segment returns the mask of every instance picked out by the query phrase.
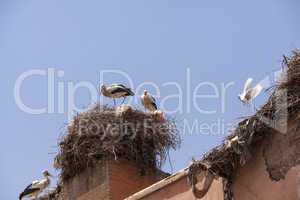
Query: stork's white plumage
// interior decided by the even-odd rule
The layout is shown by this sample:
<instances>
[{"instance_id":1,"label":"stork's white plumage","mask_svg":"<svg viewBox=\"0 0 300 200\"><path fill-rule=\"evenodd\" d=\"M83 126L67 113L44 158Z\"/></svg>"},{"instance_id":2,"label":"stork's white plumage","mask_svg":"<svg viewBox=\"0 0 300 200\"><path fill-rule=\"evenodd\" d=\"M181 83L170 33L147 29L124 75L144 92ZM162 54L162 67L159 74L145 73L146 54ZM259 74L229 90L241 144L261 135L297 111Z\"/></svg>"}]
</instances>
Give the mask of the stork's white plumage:
<instances>
[{"instance_id":1,"label":"stork's white plumage","mask_svg":"<svg viewBox=\"0 0 300 200\"><path fill-rule=\"evenodd\" d=\"M253 80L252 78L248 78L246 82L245 83L243 91L239 96L239 98L243 103L247 104L249 103L260 94L263 88L264 87L260 84L258 84L254 87L251 87L251 84Z\"/></svg>"},{"instance_id":2,"label":"stork's white plumage","mask_svg":"<svg viewBox=\"0 0 300 200\"><path fill-rule=\"evenodd\" d=\"M238 142L239 137L237 136L233 137L232 139L228 140L225 141L225 145L226 149L231 148L233 144Z\"/></svg>"},{"instance_id":3,"label":"stork's white plumage","mask_svg":"<svg viewBox=\"0 0 300 200\"><path fill-rule=\"evenodd\" d=\"M133 108L129 105L120 105L122 106L118 106L115 111L115 115L118 117L121 117L133 111Z\"/></svg>"},{"instance_id":4,"label":"stork's white plumage","mask_svg":"<svg viewBox=\"0 0 300 200\"><path fill-rule=\"evenodd\" d=\"M38 180L33 181L31 184L29 184L19 196L19 200L21 200L26 197L27 198L33 199L37 199L38 195L44 191L50 184L50 177L52 176L46 169L44 172L43 170L44 179Z\"/></svg>"},{"instance_id":5,"label":"stork's white plumage","mask_svg":"<svg viewBox=\"0 0 300 200\"><path fill-rule=\"evenodd\" d=\"M109 86L102 85L101 88L101 93L105 96L113 99L114 101L115 106L116 104L115 99L124 97L122 104L124 102L126 97L129 96L134 96L134 92L129 88L125 86L122 84L113 84Z\"/></svg>"},{"instance_id":6,"label":"stork's white plumage","mask_svg":"<svg viewBox=\"0 0 300 200\"><path fill-rule=\"evenodd\" d=\"M154 97L150 94L149 95L148 91L144 90L144 92L142 96L141 97L141 101L143 105L145 108L146 109L152 112L156 111L157 109L156 101Z\"/></svg>"}]
</instances>

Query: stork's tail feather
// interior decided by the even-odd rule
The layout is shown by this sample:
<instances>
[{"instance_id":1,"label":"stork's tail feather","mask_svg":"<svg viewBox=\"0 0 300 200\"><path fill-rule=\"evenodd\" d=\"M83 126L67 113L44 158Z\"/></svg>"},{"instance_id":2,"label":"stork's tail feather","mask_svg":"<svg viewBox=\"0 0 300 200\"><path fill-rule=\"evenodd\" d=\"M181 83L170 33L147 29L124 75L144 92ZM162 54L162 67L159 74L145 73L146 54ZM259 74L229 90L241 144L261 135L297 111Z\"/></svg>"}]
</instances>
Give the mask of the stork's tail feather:
<instances>
[{"instance_id":1,"label":"stork's tail feather","mask_svg":"<svg viewBox=\"0 0 300 200\"><path fill-rule=\"evenodd\" d=\"M23 194L22 192L19 196L19 200L22 200L23 196Z\"/></svg>"},{"instance_id":2,"label":"stork's tail feather","mask_svg":"<svg viewBox=\"0 0 300 200\"><path fill-rule=\"evenodd\" d=\"M156 104L153 102L152 104L155 110L157 110L158 109Z\"/></svg>"},{"instance_id":3,"label":"stork's tail feather","mask_svg":"<svg viewBox=\"0 0 300 200\"><path fill-rule=\"evenodd\" d=\"M128 93L130 96L134 96L135 94L131 89L127 88Z\"/></svg>"}]
</instances>

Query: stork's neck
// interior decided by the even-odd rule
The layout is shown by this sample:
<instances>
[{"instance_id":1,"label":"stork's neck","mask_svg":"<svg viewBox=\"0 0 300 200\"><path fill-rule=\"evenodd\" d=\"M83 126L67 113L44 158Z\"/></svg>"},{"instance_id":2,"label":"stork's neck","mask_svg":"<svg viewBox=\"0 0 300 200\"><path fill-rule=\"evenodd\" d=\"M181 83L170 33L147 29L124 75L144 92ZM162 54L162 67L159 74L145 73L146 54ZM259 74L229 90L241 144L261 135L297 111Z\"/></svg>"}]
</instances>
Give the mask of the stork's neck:
<instances>
[{"instance_id":1,"label":"stork's neck","mask_svg":"<svg viewBox=\"0 0 300 200\"><path fill-rule=\"evenodd\" d=\"M47 183L47 185L49 185L51 181L50 177L48 176L44 176Z\"/></svg>"},{"instance_id":2,"label":"stork's neck","mask_svg":"<svg viewBox=\"0 0 300 200\"><path fill-rule=\"evenodd\" d=\"M108 92L107 88L106 87L102 87L101 90L102 94L105 96L109 95Z\"/></svg>"}]
</instances>

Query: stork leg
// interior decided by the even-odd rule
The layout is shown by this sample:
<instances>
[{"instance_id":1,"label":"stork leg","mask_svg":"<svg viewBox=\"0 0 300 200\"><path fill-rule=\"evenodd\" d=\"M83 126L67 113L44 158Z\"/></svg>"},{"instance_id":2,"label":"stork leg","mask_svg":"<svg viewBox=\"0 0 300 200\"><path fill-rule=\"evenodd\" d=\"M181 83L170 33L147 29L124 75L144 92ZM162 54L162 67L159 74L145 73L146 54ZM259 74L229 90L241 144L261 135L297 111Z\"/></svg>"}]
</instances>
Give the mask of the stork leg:
<instances>
[{"instance_id":1,"label":"stork leg","mask_svg":"<svg viewBox=\"0 0 300 200\"><path fill-rule=\"evenodd\" d=\"M123 100L121 104L123 104L125 101L126 97L123 97Z\"/></svg>"},{"instance_id":2,"label":"stork leg","mask_svg":"<svg viewBox=\"0 0 300 200\"><path fill-rule=\"evenodd\" d=\"M253 99L253 109L255 113L256 110L255 101Z\"/></svg>"}]
</instances>

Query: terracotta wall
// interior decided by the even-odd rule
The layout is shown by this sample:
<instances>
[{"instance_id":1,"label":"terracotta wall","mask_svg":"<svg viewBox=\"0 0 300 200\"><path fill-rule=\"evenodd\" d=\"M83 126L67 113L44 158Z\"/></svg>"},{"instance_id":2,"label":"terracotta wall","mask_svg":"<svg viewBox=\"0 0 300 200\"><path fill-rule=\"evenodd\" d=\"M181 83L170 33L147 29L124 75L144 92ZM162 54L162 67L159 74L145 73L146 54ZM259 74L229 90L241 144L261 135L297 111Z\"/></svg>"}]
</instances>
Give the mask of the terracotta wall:
<instances>
[{"instance_id":1,"label":"terracotta wall","mask_svg":"<svg viewBox=\"0 0 300 200\"><path fill-rule=\"evenodd\" d=\"M299 165L290 169L286 175L285 179L276 182L271 180L267 171L265 162L262 155L262 148L257 148L252 159L243 167L238 170L234 180L233 189L235 200L300 200L300 167ZM195 199L187 182L186 176L175 182L142 198L144 200L160 200L164 199L173 200L191 200ZM214 181L206 196L201 200L223 200L223 187L220 179L219 181Z\"/></svg>"},{"instance_id":2,"label":"terracotta wall","mask_svg":"<svg viewBox=\"0 0 300 200\"><path fill-rule=\"evenodd\" d=\"M108 180L107 163L103 162L98 164L95 168L89 168L63 185L63 199L66 200L92 200L97 198L95 198L97 195L98 199L109 200L108 191Z\"/></svg>"},{"instance_id":3,"label":"terracotta wall","mask_svg":"<svg viewBox=\"0 0 300 200\"><path fill-rule=\"evenodd\" d=\"M193 194L190 187L187 182L187 179L188 178L184 177L165 187L142 198L142 200L161 200L165 199L172 200L192 200L196 199L193 195ZM208 192L204 198L201 199L203 200L223 200L223 192L221 180L217 180L219 181L214 181Z\"/></svg>"},{"instance_id":4,"label":"terracotta wall","mask_svg":"<svg viewBox=\"0 0 300 200\"><path fill-rule=\"evenodd\" d=\"M109 169L109 186L110 200L121 200L157 182L161 180L167 176L166 174L161 172L153 173L147 173L147 175L141 176L140 173L139 169L134 165L127 161L123 161L121 162L110 162Z\"/></svg>"},{"instance_id":5,"label":"terracotta wall","mask_svg":"<svg viewBox=\"0 0 300 200\"><path fill-rule=\"evenodd\" d=\"M239 170L234 181L234 185L233 190L234 190L235 200L300 200L300 166L294 167L290 170L288 172L284 180L277 182L273 181L269 178L269 174L267 173L266 168L265 162L262 155L262 150L259 148L256 153L256 156L246 165Z\"/></svg>"},{"instance_id":6,"label":"terracotta wall","mask_svg":"<svg viewBox=\"0 0 300 200\"><path fill-rule=\"evenodd\" d=\"M89 168L79 175L75 177L63 186L63 199L66 200L120 200L125 198L141 190L166 177L168 175L162 172L149 173L141 177L139 170L133 163L123 160L121 161L105 161L100 163L94 168Z\"/></svg>"}]
</instances>

